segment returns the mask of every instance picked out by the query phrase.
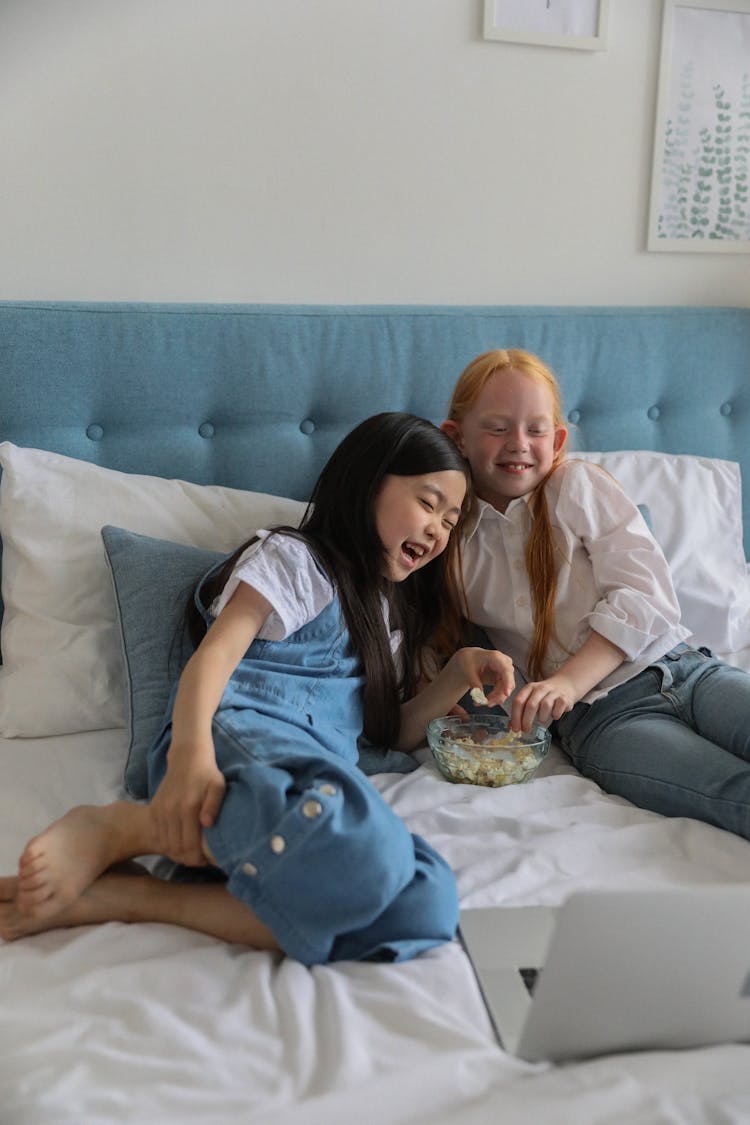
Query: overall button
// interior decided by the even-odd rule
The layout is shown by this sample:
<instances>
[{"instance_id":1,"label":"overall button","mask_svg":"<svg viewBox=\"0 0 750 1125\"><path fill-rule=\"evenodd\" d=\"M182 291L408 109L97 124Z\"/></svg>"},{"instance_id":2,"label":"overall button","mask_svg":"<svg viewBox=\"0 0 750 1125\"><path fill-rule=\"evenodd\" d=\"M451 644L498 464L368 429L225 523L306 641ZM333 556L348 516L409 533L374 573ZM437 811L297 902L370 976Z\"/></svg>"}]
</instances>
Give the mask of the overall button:
<instances>
[{"instance_id":1,"label":"overall button","mask_svg":"<svg viewBox=\"0 0 750 1125\"><path fill-rule=\"evenodd\" d=\"M331 796L335 795L337 791L335 786L329 783L325 783L320 786L319 790L322 794Z\"/></svg>"},{"instance_id":2,"label":"overall button","mask_svg":"<svg viewBox=\"0 0 750 1125\"><path fill-rule=\"evenodd\" d=\"M286 842L283 836L279 835L274 835L270 841L270 845L271 849L275 854L280 855L286 849Z\"/></svg>"},{"instance_id":3,"label":"overall button","mask_svg":"<svg viewBox=\"0 0 750 1125\"><path fill-rule=\"evenodd\" d=\"M302 812L305 817L309 819L316 818L321 815L323 808L320 802L313 799L308 799L302 806Z\"/></svg>"},{"instance_id":4,"label":"overall button","mask_svg":"<svg viewBox=\"0 0 750 1125\"><path fill-rule=\"evenodd\" d=\"M243 865L242 870L244 874L253 877L257 875L258 871L257 867L251 862L247 862Z\"/></svg>"}]
</instances>

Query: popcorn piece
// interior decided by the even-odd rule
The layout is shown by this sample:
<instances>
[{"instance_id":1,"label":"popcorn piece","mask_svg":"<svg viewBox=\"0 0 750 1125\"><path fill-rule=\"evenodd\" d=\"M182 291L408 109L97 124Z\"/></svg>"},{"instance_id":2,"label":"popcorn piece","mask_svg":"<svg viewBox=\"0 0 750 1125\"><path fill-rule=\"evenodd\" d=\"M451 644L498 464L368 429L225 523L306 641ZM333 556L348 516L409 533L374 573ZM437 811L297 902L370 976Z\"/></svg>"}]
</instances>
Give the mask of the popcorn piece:
<instances>
[{"instance_id":1,"label":"popcorn piece","mask_svg":"<svg viewBox=\"0 0 750 1125\"><path fill-rule=\"evenodd\" d=\"M488 704L488 700L484 692L481 688L472 688L470 692L470 696L474 704L485 706Z\"/></svg>"}]
</instances>

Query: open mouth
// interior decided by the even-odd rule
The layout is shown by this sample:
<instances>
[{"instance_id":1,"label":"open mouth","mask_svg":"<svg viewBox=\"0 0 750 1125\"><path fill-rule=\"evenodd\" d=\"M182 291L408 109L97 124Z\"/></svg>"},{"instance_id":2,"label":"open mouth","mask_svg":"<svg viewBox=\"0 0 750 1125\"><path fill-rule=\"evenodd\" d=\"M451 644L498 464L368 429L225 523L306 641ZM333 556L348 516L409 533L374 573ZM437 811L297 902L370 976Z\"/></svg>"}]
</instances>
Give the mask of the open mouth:
<instances>
[{"instance_id":1,"label":"open mouth","mask_svg":"<svg viewBox=\"0 0 750 1125\"><path fill-rule=\"evenodd\" d=\"M420 545L407 542L403 542L401 549L402 554L414 565L426 554L426 549Z\"/></svg>"},{"instance_id":2,"label":"open mouth","mask_svg":"<svg viewBox=\"0 0 750 1125\"><path fill-rule=\"evenodd\" d=\"M501 463L498 467L505 472L512 474L520 474L533 468L533 466L527 463L522 463Z\"/></svg>"}]
</instances>

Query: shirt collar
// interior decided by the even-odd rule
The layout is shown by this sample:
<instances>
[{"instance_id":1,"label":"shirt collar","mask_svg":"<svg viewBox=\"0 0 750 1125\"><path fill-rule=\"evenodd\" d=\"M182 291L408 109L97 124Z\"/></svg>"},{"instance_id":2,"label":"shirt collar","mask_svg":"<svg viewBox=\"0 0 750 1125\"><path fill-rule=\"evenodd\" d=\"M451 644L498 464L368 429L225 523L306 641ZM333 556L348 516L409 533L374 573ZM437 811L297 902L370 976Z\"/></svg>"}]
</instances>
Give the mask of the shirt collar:
<instances>
[{"instance_id":1,"label":"shirt collar","mask_svg":"<svg viewBox=\"0 0 750 1125\"><path fill-rule=\"evenodd\" d=\"M489 503L481 499L476 498L476 515L464 534L464 539L467 543L476 532L479 526L484 521L486 525L494 520L503 523L515 524L523 510L528 507L528 496L525 495L510 501L505 513L501 513Z\"/></svg>"}]
</instances>

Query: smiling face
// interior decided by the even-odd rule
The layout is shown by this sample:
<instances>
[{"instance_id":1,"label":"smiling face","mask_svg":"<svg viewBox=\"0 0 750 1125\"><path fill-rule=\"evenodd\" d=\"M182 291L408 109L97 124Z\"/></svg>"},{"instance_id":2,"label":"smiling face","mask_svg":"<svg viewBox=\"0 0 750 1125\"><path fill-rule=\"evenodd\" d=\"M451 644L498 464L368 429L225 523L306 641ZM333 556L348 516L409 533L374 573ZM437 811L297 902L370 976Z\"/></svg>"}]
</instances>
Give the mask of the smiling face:
<instances>
[{"instance_id":1,"label":"smiling face","mask_svg":"<svg viewBox=\"0 0 750 1125\"><path fill-rule=\"evenodd\" d=\"M459 520L466 491L466 480L463 473L456 470L446 470L417 476L386 475L375 501L374 515L377 532L383 546L384 556L383 576L395 582L400 582L438 556L447 546L451 532Z\"/></svg>"},{"instance_id":2,"label":"smiling face","mask_svg":"<svg viewBox=\"0 0 750 1125\"><path fill-rule=\"evenodd\" d=\"M546 385L513 367L490 375L476 400L460 421L446 422L443 427L451 435L470 464L477 495L501 512L505 511L511 499L527 495L547 475L567 435L566 427L555 424L553 396Z\"/></svg>"}]
</instances>

